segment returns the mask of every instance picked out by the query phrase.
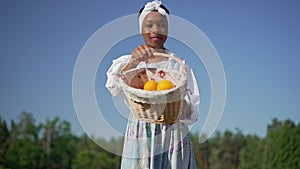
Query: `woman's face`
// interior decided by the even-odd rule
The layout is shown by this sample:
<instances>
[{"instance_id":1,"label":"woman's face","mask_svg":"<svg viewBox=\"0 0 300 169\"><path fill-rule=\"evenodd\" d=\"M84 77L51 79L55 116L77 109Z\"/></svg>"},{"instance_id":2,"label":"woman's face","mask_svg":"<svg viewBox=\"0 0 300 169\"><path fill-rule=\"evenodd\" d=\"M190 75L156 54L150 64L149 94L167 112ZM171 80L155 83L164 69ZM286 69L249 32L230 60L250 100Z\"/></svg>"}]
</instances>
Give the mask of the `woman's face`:
<instances>
[{"instance_id":1,"label":"woman's face","mask_svg":"<svg viewBox=\"0 0 300 169\"><path fill-rule=\"evenodd\" d=\"M164 44L167 38L168 30L168 24L167 20L165 16L156 11L151 11L144 19L142 25L142 34L146 44L154 48L164 48Z\"/></svg>"}]
</instances>

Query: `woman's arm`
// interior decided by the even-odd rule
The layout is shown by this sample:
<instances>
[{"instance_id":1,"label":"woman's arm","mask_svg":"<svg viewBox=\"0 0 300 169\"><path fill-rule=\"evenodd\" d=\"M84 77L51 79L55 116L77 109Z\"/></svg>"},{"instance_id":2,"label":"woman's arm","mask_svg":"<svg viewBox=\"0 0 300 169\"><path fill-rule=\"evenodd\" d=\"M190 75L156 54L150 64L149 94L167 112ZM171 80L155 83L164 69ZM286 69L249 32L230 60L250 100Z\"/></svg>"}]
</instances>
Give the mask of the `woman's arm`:
<instances>
[{"instance_id":1,"label":"woman's arm","mask_svg":"<svg viewBox=\"0 0 300 169\"><path fill-rule=\"evenodd\" d=\"M106 74L107 74L107 79L105 87L110 91L113 96L122 96L123 94L122 88L121 87L119 83L120 73L122 69L129 61L131 57L131 55L125 55L113 60L112 64L108 70Z\"/></svg>"},{"instance_id":2,"label":"woman's arm","mask_svg":"<svg viewBox=\"0 0 300 169\"><path fill-rule=\"evenodd\" d=\"M186 65L187 71L188 80L187 87L187 93L183 103L183 111L180 120L187 125L191 125L197 121L198 116L198 112L200 101L200 95L197 82L193 72L192 69L190 69L188 65Z\"/></svg>"}]
</instances>

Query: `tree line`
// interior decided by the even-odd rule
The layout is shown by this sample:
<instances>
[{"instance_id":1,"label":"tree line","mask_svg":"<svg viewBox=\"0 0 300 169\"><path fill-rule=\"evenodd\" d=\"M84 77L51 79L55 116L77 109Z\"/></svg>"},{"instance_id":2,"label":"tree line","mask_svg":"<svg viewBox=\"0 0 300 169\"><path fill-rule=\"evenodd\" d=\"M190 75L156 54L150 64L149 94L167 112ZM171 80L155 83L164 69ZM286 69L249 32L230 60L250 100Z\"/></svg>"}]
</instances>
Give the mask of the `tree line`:
<instances>
[{"instance_id":1,"label":"tree line","mask_svg":"<svg viewBox=\"0 0 300 169\"><path fill-rule=\"evenodd\" d=\"M17 120L11 120L9 123L0 116L0 169L116 169L120 168L121 157L106 151L99 146L85 134L78 136L71 132L71 124L67 121L59 118L49 119L42 123L37 124L31 113L23 112L19 116ZM256 135L245 135L238 129L232 131L216 132L214 136L203 143L199 143L199 135L191 133L198 169L296 169L300 168L300 123L296 124L292 120L288 119L281 121L275 118L267 126L267 135L262 138ZM114 145L121 150L122 148L123 138L115 139L114 138L109 141L98 139L99 142L110 145Z\"/></svg>"}]
</instances>

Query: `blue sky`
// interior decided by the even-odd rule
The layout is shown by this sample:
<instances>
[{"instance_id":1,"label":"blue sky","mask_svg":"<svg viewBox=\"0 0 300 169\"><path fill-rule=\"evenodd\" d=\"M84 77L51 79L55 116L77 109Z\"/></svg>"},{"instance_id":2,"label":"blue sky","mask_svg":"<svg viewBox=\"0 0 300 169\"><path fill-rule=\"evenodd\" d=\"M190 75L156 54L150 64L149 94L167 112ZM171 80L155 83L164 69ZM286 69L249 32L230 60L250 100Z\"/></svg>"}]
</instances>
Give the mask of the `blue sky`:
<instances>
[{"instance_id":1,"label":"blue sky","mask_svg":"<svg viewBox=\"0 0 300 169\"><path fill-rule=\"evenodd\" d=\"M261 136L266 135L266 127L275 117L281 120L289 118L298 123L300 119L300 88L300 77L298 73L300 69L300 2L296 0L286 1L281 0L249 1L239 1L235 0L223 1L172 1L167 0L162 1L172 14L185 19L197 26L211 41L219 55L224 67L227 83L227 98L223 116L217 129L223 131L227 129L232 130L238 128L246 134L257 134ZM37 120L44 121L47 117L51 118L58 116L72 123L74 132L82 132L74 109L72 97L72 79L74 67L79 54L86 41L98 30L103 26L114 20L124 16L136 13L147 1L142 0L122 1L59 1L46 0L42 1L32 0L25 1L3 0L0 4L0 46L1 50L0 61L0 94L0 115L6 119L16 118L23 111L31 112ZM105 58L98 71L99 73L96 79L98 104L106 103L101 109L105 112L115 112L114 108L110 106L110 96L103 86L106 77L103 74L107 69L111 60L121 54L130 53L135 46L144 41L137 36L129 39L129 43L123 42L115 46ZM194 57L190 57L191 66L196 70L202 97L199 120L192 130L200 131L208 111L209 106L210 92L207 75L203 66L198 67L194 62L199 63ZM189 51L184 45L170 39L167 43L167 47L182 55ZM125 119L118 121L113 114L106 113L107 121L114 123L112 127L122 130L126 124ZM183 47L176 51L179 46Z\"/></svg>"}]
</instances>

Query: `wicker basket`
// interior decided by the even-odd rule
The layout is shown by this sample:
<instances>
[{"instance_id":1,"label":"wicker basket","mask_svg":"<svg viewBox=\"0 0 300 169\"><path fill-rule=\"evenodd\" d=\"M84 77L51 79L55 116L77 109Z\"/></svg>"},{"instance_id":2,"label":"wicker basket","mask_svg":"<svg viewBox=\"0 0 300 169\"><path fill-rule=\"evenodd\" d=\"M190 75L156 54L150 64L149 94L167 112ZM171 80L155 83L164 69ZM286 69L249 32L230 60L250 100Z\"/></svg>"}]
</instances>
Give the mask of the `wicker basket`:
<instances>
[{"instance_id":1,"label":"wicker basket","mask_svg":"<svg viewBox=\"0 0 300 169\"><path fill-rule=\"evenodd\" d=\"M176 122L178 118L181 114L182 106L182 101L186 93L187 78L187 74L186 69L183 63L179 58L172 55L161 53L154 53L154 55L157 55L171 58L178 62L182 68L182 73L176 70L170 69L149 69L153 74L157 73L162 70L167 73L164 79L168 79L174 83L176 87L168 90L158 91L148 91L141 89L141 88L146 80L148 80L147 73L145 77L145 68L138 68L129 70L121 73L123 77L120 81L122 88L134 117L138 119L146 122L162 124L172 124ZM141 85L137 85L133 83L130 83L130 81L138 80L139 84L143 84ZM129 75L131 80L124 80Z\"/></svg>"}]
</instances>

